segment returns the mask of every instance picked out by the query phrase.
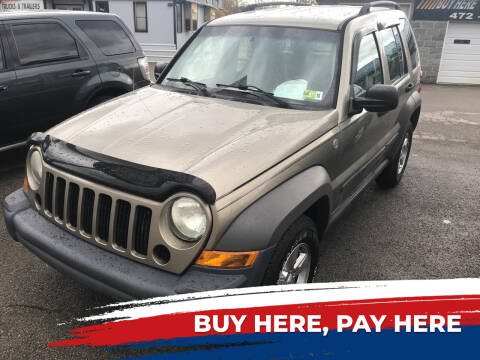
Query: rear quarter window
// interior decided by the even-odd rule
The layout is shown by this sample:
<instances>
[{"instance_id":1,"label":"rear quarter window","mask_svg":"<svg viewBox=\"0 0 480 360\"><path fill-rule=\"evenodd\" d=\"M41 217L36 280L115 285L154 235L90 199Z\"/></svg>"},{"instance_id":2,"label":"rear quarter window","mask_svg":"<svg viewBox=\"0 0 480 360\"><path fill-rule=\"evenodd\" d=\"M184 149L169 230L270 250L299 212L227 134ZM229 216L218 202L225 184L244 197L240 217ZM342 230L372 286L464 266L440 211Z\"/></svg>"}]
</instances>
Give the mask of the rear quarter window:
<instances>
[{"instance_id":1,"label":"rear quarter window","mask_svg":"<svg viewBox=\"0 0 480 360\"><path fill-rule=\"evenodd\" d=\"M19 60L21 65L31 65L78 58L79 54L76 42L68 32L60 25L56 23L34 23L30 24L26 24L12 25L11 29L17 49Z\"/></svg>"},{"instance_id":2,"label":"rear quarter window","mask_svg":"<svg viewBox=\"0 0 480 360\"><path fill-rule=\"evenodd\" d=\"M418 59L418 52L417 48L413 34L413 32L409 23L405 21L403 21L400 25L400 29L403 33L405 40L406 40L409 51L411 57L412 69L416 68L419 62Z\"/></svg>"},{"instance_id":3,"label":"rear quarter window","mask_svg":"<svg viewBox=\"0 0 480 360\"><path fill-rule=\"evenodd\" d=\"M403 51L401 41L396 27L391 27L393 28L388 28L380 32L382 38L389 69L390 77L390 82L393 82L399 79L406 73L405 68L405 61L403 57Z\"/></svg>"},{"instance_id":4,"label":"rear quarter window","mask_svg":"<svg viewBox=\"0 0 480 360\"><path fill-rule=\"evenodd\" d=\"M127 34L121 26L116 22L112 20L79 20L75 22L80 28L95 44L102 52L104 55L108 56L132 53L136 51L135 47Z\"/></svg>"}]
</instances>

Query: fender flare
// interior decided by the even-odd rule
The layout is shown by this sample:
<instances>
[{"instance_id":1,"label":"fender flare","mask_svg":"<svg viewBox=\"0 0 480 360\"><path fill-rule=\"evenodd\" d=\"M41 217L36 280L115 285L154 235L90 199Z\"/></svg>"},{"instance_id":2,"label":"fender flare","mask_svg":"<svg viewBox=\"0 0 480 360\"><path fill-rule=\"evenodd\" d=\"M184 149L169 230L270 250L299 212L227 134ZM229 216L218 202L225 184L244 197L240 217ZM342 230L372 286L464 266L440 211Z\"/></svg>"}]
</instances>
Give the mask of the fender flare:
<instances>
[{"instance_id":1,"label":"fender flare","mask_svg":"<svg viewBox=\"0 0 480 360\"><path fill-rule=\"evenodd\" d=\"M400 125L399 134L402 135L397 137L390 148L387 157L390 159L394 157L401 147L404 135L409 125L410 125L413 114L421 107L422 100L420 94L416 91L411 94L400 111L398 117L400 121Z\"/></svg>"},{"instance_id":2,"label":"fender flare","mask_svg":"<svg viewBox=\"0 0 480 360\"><path fill-rule=\"evenodd\" d=\"M277 244L283 234L293 223L297 219L321 198L327 196L330 202L332 195L331 179L324 167L314 166L296 175L272 190L259 199L240 214L232 223L216 245L214 250L223 251L249 251L266 249Z\"/></svg>"},{"instance_id":3,"label":"fender flare","mask_svg":"<svg viewBox=\"0 0 480 360\"><path fill-rule=\"evenodd\" d=\"M410 121L412 116L417 109L421 106L421 98L419 93L415 91L415 92L411 94L405 103L400 112L398 116L401 121L402 127L402 131L404 131L407 127Z\"/></svg>"},{"instance_id":4,"label":"fender flare","mask_svg":"<svg viewBox=\"0 0 480 360\"><path fill-rule=\"evenodd\" d=\"M422 100L420 94L416 91L411 94L411 95L405 103L399 114L399 118L403 119L402 120L402 124L405 128L406 129L413 115L421 106Z\"/></svg>"}]
</instances>

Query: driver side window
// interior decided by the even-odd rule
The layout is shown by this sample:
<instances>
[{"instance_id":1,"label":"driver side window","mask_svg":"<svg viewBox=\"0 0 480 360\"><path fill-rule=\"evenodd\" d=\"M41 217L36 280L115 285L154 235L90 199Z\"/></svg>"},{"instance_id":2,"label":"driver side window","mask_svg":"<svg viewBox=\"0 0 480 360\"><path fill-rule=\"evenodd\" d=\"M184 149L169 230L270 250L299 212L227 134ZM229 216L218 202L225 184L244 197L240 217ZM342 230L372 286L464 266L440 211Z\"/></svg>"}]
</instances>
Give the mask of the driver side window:
<instances>
[{"instance_id":1,"label":"driver side window","mask_svg":"<svg viewBox=\"0 0 480 360\"><path fill-rule=\"evenodd\" d=\"M362 96L372 85L379 84L383 84L383 76L379 52L378 51L378 47L375 38L373 34L368 34L362 38L359 48L357 66L354 83L354 88L355 96Z\"/></svg>"}]
</instances>

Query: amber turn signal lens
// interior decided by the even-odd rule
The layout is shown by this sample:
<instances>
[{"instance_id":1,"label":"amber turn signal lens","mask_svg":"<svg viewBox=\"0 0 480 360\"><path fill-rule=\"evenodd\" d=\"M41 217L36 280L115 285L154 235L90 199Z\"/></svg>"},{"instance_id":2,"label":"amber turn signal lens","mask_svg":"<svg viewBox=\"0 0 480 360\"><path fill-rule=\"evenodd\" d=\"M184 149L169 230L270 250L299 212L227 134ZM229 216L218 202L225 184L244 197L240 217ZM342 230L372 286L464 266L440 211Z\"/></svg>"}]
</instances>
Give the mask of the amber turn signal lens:
<instances>
[{"instance_id":1,"label":"amber turn signal lens","mask_svg":"<svg viewBox=\"0 0 480 360\"><path fill-rule=\"evenodd\" d=\"M205 250L199 256L195 263L197 265L212 267L225 268L241 268L251 266L255 261L258 256L259 252L258 251L242 252L231 252L213 251L209 251Z\"/></svg>"},{"instance_id":2,"label":"amber turn signal lens","mask_svg":"<svg viewBox=\"0 0 480 360\"><path fill-rule=\"evenodd\" d=\"M27 177L24 177L24 190L27 194L29 190L28 185Z\"/></svg>"}]
</instances>

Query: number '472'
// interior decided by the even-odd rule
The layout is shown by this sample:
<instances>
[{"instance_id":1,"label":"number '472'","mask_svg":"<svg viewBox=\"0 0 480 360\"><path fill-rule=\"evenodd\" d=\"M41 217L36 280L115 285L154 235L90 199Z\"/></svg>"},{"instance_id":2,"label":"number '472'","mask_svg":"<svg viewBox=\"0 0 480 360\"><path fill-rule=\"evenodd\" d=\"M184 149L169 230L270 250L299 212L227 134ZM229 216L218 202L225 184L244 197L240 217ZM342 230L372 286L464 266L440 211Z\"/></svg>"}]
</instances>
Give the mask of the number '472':
<instances>
[{"instance_id":1,"label":"number '472'","mask_svg":"<svg viewBox=\"0 0 480 360\"><path fill-rule=\"evenodd\" d=\"M461 20L463 19L466 20L473 20L473 18L474 14L470 12L466 13L467 12L453 12L449 17L449 18Z\"/></svg>"}]
</instances>

